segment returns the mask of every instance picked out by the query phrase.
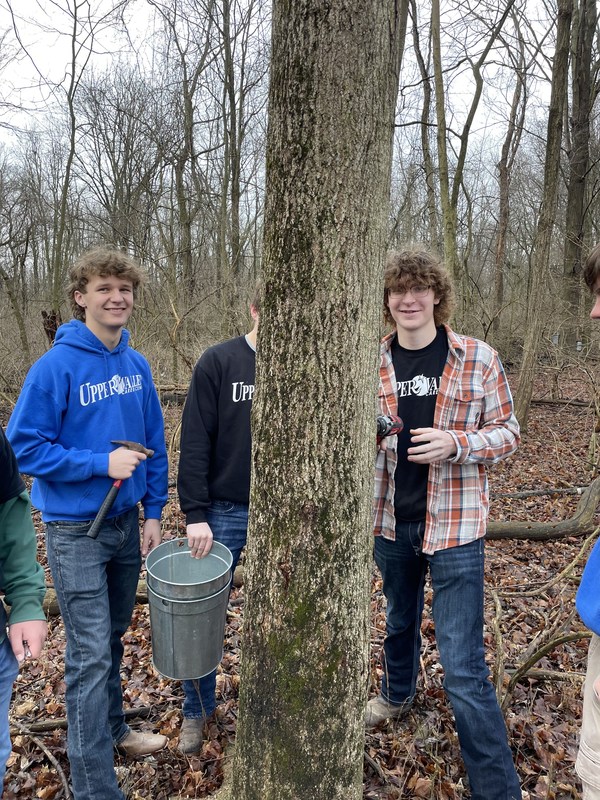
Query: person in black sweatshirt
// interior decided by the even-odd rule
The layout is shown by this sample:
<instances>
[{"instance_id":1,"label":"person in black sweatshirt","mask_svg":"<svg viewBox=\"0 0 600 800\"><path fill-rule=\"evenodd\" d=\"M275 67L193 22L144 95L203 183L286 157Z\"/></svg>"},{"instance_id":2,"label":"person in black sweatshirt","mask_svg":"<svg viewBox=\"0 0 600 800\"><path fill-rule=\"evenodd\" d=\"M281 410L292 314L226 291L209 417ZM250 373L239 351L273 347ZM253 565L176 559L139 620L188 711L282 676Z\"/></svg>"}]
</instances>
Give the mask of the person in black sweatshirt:
<instances>
[{"instance_id":1,"label":"person in black sweatshirt","mask_svg":"<svg viewBox=\"0 0 600 800\"><path fill-rule=\"evenodd\" d=\"M249 334L228 340L207 349L195 365L183 413L178 478L180 506L186 517L186 531L192 557L201 558L209 553L214 540L227 546L233 555L232 575L246 542L251 464L251 437L250 418L255 379L255 356L259 317L258 292L249 307L254 324ZM198 679L184 681L183 721L179 742L179 750L184 753L194 753L200 749L205 724L216 708L216 669L208 675Z\"/></svg>"}]
</instances>

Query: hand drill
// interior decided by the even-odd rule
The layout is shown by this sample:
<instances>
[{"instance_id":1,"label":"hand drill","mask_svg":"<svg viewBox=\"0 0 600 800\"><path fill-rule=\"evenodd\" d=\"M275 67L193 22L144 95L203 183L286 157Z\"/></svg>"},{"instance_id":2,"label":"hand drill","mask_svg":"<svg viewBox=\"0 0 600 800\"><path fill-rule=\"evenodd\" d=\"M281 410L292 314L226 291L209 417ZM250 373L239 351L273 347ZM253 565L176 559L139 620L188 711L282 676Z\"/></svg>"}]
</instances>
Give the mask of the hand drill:
<instances>
[{"instance_id":1,"label":"hand drill","mask_svg":"<svg viewBox=\"0 0 600 800\"><path fill-rule=\"evenodd\" d=\"M394 415L379 415L376 420L377 426L377 441L378 443L384 438L388 436L398 434L404 427L402 419L398 416Z\"/></svg>"}]
</instances>

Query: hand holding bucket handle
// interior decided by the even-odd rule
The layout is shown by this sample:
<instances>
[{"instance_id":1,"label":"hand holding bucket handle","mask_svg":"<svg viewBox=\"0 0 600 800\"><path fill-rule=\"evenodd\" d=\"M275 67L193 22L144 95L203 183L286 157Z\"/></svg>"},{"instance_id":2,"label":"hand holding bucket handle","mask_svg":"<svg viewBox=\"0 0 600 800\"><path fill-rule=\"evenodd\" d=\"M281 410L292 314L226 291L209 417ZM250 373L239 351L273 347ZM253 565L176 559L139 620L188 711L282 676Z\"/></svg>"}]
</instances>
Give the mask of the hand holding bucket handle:
<instances>
[{"instance_id":1,"label":"hand holding bucket handle","mask_svg":"<svg viewBox=\"0 0 600 800\"><path fill-rule=\"evenodd\" d=\"M117 479L113 483L103 501L92 524L87 532L87 536L94 539L97 538L100 529L104 521L114 502L122 483L123 479ZM111 443L145 455L148 458L153 457L154 451L136 442L124 440L113 440Z\"/></svg>"}]
</instances>

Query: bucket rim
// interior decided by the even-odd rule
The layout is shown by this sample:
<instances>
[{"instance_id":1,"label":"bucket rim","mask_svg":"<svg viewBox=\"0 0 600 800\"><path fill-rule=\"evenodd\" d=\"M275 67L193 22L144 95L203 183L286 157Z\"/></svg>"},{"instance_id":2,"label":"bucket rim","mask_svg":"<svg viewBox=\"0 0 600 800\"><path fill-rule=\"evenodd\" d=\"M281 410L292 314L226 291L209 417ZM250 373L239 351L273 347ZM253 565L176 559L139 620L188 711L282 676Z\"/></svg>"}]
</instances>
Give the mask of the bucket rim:
<instances>
[{"instance_id":1,"label":"bucket rim","mask_svg":"<svg viewBox=\"0 0 600 800\"><path fill-rule=\"evenodd\" d=\"M186 536L178 536L171 539L164 540L150 551L146 557L146 561L151 561L156 558L157 554L162 551L172 550L189 552L189 545ZM222 550L232 556L231 551L225 544L214 539L211 546L211 550L207 555L217 555L217 553L212 553L213 549L217 551Z\"/></svg>"},{"instance_id":2,"label":"bucket rim","mask_svg":"<svg viewBox=\"0 0 600 800\"><path fill-rule=\"evenodd\" d=\"M212 561L220 561L225 566L222 570L213 576L204 580L177 580L169 579L168 584L174 586L190 586L206 584L224 577L231 569L231 564L228 564L227 561L217 554L212 554ZM152 562L151 566L146 565L147 576L162 583L166 582L164 578L157 576L153 571L160 563L166 560L179 555L189 557L189 552L183 551L179 553L168 553ZM204 558L210 558L210 554Z\"/></svg>"},{"instance_id":3,"label":"bucket rim","mask_svg":"<svg viewBox=\"0 0 600 800\"><path fill-rule=\"evenodd\" d=\"M153 582L164 584L166 580L155 573L159 564L169 559L183 556L191 559L189 546L186 537L177 537L166 541L162 542L150 551L145 560L145 567L147 575L147 583L151 578ZM214 541L208 554L201 560L210 559L212 563L221 562L222 567L218 569L217 573L203 580L168 579L168 584L174 587L184 587L199 586L226 578L231 569L233 562L233 555L227 546L220 542Z\"/></svg>"},{"instance_id":4,"label":"bucket rim","mask_svg":"<svg viewBox=\"0 0 600 800\"><path fill-rule=\"evenodd\" d=\"M149 585L147 585L147 590L148 594L151 594L163 601L170 603L184 604L208 602L208 601L217 597L227 590L229 592L229 584L226 585L210 595L202 596L197 598L185 599L173 598L167 597L159 593Z\"/></svg>"}]
</instances>

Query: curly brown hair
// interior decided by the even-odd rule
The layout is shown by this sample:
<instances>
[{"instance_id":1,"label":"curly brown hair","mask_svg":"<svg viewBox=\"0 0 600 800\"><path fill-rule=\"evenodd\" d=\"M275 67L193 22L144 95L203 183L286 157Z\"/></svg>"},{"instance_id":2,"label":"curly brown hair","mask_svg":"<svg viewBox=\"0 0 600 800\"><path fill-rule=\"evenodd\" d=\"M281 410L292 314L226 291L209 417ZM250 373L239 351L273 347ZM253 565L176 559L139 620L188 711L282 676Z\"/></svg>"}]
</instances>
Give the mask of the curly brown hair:
<instances>
[{"instance_id":1,"label":"curly brown hair","mask_svg":"<svg viewBox=\"0 0 600 800\"><path fill-rule=\"evenodd\" d=\"M597 244L589 253L583 265L583 278L589 290L593 292L600 277L600 244Z\"/></svg>"},{"instance_id":2,"label":"curly brown hair","mask_svg":"<svg viewBox=\"0 0 600 800\"><path fill-rule=\"evenodd\" d=\"M69 300L73 317L78 320L85 321L85 309L78 304L74 297L75 292L86 293L87 285L90 279L95 276L106 277L113 276L132 282L134 299L138 290L145 280L145 275L138 263L135 259L122 251L108 246L97 246L83 252L74 263L69 272L70 283L67 288L67 296Z\"/></svg>"},{"instance_id":3,"label":"curly brown hair","mask_svg":"<svg viewBox=\"0 0 600 800\"><path fill-rule=\"evenodd\" d=\"M390 251L387 257L384 278L384 289L383 308L384 320L390 327L394 327L395 323L388 307L388 296L390 292L404 291L416 283L428 285L433 291L435 296L440 302L434 306L434 319L436 326L448 322L454 307L454 290L450 275L438 257L432 252L418 245L414 245L398 251Z\"/></svg>"},{"instance_id":4,"label":"curly brown hair","mask_svg":"<svg viewBox=\"0 0 600 800\"><path fill-rule=\"evenodd\" d=\"M254 291L251 297L250 304L259 314L261 310L262 299L263 295L263 288L262 283L257 283L254 289Z\"/></svg>"}]
</instances>

